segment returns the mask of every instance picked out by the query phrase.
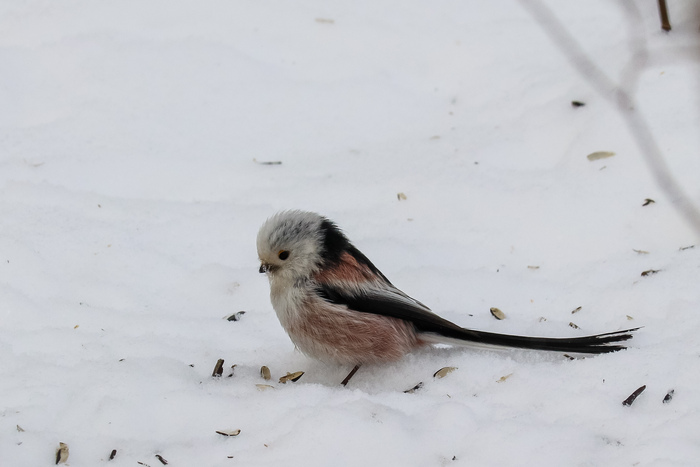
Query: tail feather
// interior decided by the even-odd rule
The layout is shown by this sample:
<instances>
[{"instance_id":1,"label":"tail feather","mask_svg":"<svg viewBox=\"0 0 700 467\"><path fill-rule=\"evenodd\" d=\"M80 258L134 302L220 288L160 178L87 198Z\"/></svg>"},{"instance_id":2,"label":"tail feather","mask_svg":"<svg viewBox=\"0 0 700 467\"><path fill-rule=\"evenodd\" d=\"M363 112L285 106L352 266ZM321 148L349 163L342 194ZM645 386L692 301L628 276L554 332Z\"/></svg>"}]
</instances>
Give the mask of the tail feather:
<instances>
[{"instance_id":1,"label":"tail feather","mask_svg":"<svg viewBox=\"0 0 700 467\"><path fill-rule=\"evenodd\" d=\"M441 329L439 334L435 333L423 334L429 341L463 345L473 344L539 350L591 354L599 354L613 352L625 349L624 345L618 344L634 337L632 333L641 328L635 328L601 334L569 338L532 337L501 334L463 328L454 328L450 329Z\"/></svg>"}]
</instances>

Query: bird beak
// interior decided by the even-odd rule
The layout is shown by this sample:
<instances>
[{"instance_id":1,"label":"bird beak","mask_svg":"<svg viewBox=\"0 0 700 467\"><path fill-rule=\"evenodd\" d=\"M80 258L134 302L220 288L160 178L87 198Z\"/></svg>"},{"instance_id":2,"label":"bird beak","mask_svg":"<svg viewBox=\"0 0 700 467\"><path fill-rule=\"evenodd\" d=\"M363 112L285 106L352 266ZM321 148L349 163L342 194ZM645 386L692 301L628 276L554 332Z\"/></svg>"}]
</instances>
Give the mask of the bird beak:
<instances>
[{"instance_id":1,"label":"bird beak","mask_svg":"<svg viewBox=\"0 0 700 467\"><path fill-rule=\"evenodd\" d=\"M266 263L261 263L259 270L259 273L267 273L270 269L270 265Z\"/></svg>"}]
</instances>

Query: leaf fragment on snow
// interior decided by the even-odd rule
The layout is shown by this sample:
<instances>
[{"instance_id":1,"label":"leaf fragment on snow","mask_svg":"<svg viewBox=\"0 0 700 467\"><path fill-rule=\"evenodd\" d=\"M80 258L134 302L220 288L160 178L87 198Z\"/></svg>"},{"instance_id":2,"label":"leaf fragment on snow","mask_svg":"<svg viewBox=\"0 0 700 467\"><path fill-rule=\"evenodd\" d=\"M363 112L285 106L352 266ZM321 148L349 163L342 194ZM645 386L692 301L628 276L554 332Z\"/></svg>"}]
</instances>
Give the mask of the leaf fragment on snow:
<instances>
[{"instance_id":1,"label":"leaf fragment on snow","mask_svg":"<svg viewBox=\"0 0 700 467\"><path fill-rule=\"evenodd\" d=\"M64 463L66 462L69 456L69 449L68 445L60 441L59 446L59 447L56 452L56 460L55 464Z\"/></svg>"},{"instance_id":2,"label":"leaf fragment on snow","mask_svg":"<svg viewBox=\"0 0 700 467\"><path fill-rule=\"evenodd\" d=\"M569 326L575 329L580 329L580 327L574 323L570 321Z\"/></svg>"},{"instance_id":3,"label":"leaf fragment on snow","mask_svg":"<svg viewBox=\"0 0 700 467\"><path fill-rule=\"evenodd\" d=\"M574 314L578 312L582 309L582 306L578 306L578 307L571 311L571 314Z\"/></svg>"},{"instance_id":4,"label":"leaf fragment on snow","mask_svg":"<svg viewBox=\"0 0 700 467\"><path fill-rule=\"evenodd\" d=\"M496 319L501 320L505 319L506 317L506 315L499 309L495 307L491 307L490 310L491 313Z\"/></svg>"},{"instance_id":5,"label":"leaf fragment on snow","mask_svg":"<svg viewBox=\"0 0 700 467\"><path fill-rule=\"evenodd\" d=\"M318 23L325 24L334 24L334 20L333 19L325 18L317 18L314 20Z\"/></svg>"},{"instance_id":6,"label":"leaf fragment on snow","mask_svg":"<svg viewBox=\"0 0 700 467\"><path fill-rule=\"evenodd\" d=\"M399 201L406 200L407 198L407 197L403 192L399 192L398 194L397 192L397 198Z\"/></svg>"},{"instance_id":7,"label":"leaf fragment on snow","mask_svg":"<svg viewBox=\"0 0 700 467\"><path fill-rule=\"evenodd\" d=\"M503 376L496 381L497 383L501 383L504 382L514 374L512 373L509 374L504 376Z\"/></svg>"},{"instance_id":8,"label":"leaf fragment on snow","mask_svg":"<svg viewBox=\"0 0 700 467\"><path fill-rule=\"evenodd\" d=\"M435 378L443 378L448 374L458 369L457 367L444 367L435 372L433 376Z\"/></svg>"},{"instance_id":9,"label":"leaf fragment on snow","mask_svg":"<svg viewBox=\"0 0 700 467\"><path fill-rule=\"evenodd\" d=\"M540 266L534 265L528 265L527 268L534 270L536 270L540 268Z\"/></svg>"},{"instance_id":10,"label":"leaf fragment on snow","mask_svg":"<svg viewBox=\"0 0 700 467\"><path fill-rule=\"evenodd\" d=\"M297 381L303 376L304 372L302 371L298 371L293 373L288 373L284 376L280 377L279 382L280 383L285 384L289 381L295 382Z\"/></svg>"},{"instance_id":11,"label":"leaf fragment on snow","mask_svg":"<svg viewBox=\"0 0 700 467\"><path fill-rule=\"evenodd\" d=\"M642 206L646 206L652 204L653 204L656 202L652 199L648 198L647 197L642 205Z\"/></svg>"},{"instance_id":12,"label":"leaf fragment on snow","mask_svg":"<svg viewBox=\"0 0 700 467\"><path fill-rule=\"evenodd\" d=\"M155 456L163 465L167 465L168 463L168 461L161 456L162 455L156 454Z\"/></svg>"},{"instance_id":13,"label":"leaf fragment on snow","mask_svg":"<svg viewBox=\"0 0 700 467\"><path fill-rule=\"evenodd\" d=\"M694 245L689 245L691 246L681 247L680 246L679 251L684 251L690 249L692 249L696 246Z\"/></svg>"},{"instance_id":14,"label":"leaf fragment on snow","mask_svg":"<svg viewBox=\"0 0 700 467\"><path fill-rule=\"evenodd\" d=\"M633 250L633 251L639 254L649 254L649 252L644 250L634 249Z\"/></svg>"},{"instance_id":15,"label":"leaf fragment on snow","mask_svg":"<svg viewBox=\"0 0 700 467\"><path fill-rule=\"evenodd\" d=\"M117 450L115 449L114 448L111 452L109 457L108 460L113 460L115 457L117 453Z\"/></svg>"},{"instance_id":16,"label":"leaf fragment on snow","mask_svg":"<svg viewBox=\"0 0 700 467\"><path fill-rule=\"evenodd\" d=\"M598 160L615 156L615 152L603 151L599 151L589 154L587 157L589 161L594 161Z\"/></svg>"},{"instance_id":17,"label":"leaf fragment on snow","mask_svg":"<svg viewBox=\"0 0 700 467\"><path fill-rule=\"evenodd\" d=\"M237 429L233 430L217 430L216 433L221 435L230 437L237 436L241 433L241 429Z\"/></svg>"},{"instance_id":18,"label":"leaf fragment on snow","mask_svg":"<svg viewBox=\"0 0 700 467\"><path fill-rule=\"evenodd\" d=\"M261 377L265 380L270 380L271 378L271 374L270 369L266 366L262 366L260 371Z\"/></svg>"},{"instance_id":19,"label":"leaf fragment on snow","mask_svg":"<svg viewBox=\"0 0 700 467\"><path fill-rule=\"evenodd\" d=\"M25 431L21 426L17 425L16 424L16 428L18 432L23 432Z\"/></svg>"},{"instance_id":20,"label":"leaf fragment on snow","mask_svg":"<svg viewBox=\"0 0 700 467\"><path fill-rule=\"evenodd\" d=\"M571 102L572 107L581 107L586 105L585 103L580 101L574 100Z\"/></svg>"},{"instance_id":21,"label":"leaf fragment on snow","mask_svg":"<svg viewBox=\"0 0 700 467\"><path fill-rule=\"evenodd\" d=\"M633 320L634 318L632 316L628 315L626 315L627 320Z\"/></svg>"},{"instance_id":22,"label":"leaf fragment on snow","mask_svg":"<svg viewBox=\"0 0 700 467\"><path fill-rule=\"evenodd\" d=\"M657 273L661 271L660 270L656 270L650 269L651 270L647 270L641 273L641 276L646 277Z\"/></svg>"},{"instance_id":23,"label":"leaf fragment on snow","mask_svg":"<svg viewBox=\"0 0 700 467\"><path fill-rule=\"evenodd\" d=\"M629 397L622 402L623 405L627 406L631 406L639 395L646 389L646 385L643 385L632 393Z\"/></svg>"},{"instance_id":24,"label":"leaf fragment on snow","mask_svg":"<svg viewBox=\"0 0 700 467\"><path fill-rule=\"evenodd\" d=\"M257 389L261 391L267 390L270 389L274 389L274 386L269 385L265 384L256 384Z\"/></svg>"}]
</instances>

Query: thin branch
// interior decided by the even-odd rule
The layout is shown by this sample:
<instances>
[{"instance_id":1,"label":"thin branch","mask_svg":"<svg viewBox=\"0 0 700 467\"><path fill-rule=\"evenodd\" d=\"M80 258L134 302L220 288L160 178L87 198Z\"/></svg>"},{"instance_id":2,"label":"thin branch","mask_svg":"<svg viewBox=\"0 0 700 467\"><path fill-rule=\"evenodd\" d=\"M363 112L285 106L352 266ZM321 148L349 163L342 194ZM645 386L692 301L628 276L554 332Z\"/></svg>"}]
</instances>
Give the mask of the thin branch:
<instances>
[{"instance_id":1,"label":"thin branch","mask_svg":"<svg viewBox=\"0 0 700 467\"><path fill-rule=\"evenodd\" d=\"M661 28L665 31L670 31L671 29L666 2L666 0L658 0L659 10L661 22Z\"/></svg>"},{"instance_id":2,"label":"thin branch","mask_svg":"<svg viewBox=\"0 0 700 467\"><path fill-rule=\"evenodd\" d=\"M520 0L521 5L526 9L548 35L555 46L560 49L565 58L598 94L616 106L641 154L652 172L656 182L695 231L700 235L700 211L691 199L677 183L663 157L662 152L645 118L636 109L632 93L637 84L640 72L646 64L648 54L644 37L633 28L630 32L633 49L632 58L623 74L622 85L618 85L599 68L549 8L538 0ZM622 5L626 8L629 14L638 19L640 15L633 2L622 1ZM642 23L638 20L634 26L638 28Z\"/></svg>"}]
</instances>

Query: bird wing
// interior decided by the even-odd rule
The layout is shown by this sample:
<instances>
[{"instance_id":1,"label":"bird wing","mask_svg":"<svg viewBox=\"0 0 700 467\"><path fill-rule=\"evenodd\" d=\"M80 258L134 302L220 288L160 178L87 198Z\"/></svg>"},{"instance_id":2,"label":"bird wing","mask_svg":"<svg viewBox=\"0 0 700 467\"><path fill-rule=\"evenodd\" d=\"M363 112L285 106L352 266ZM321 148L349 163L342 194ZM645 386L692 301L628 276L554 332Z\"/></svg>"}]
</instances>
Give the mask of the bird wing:
<instances>
[{"instance_id":1,"label":"bird wing","mask_svg":"<svg viewBox=\"0 0 700 467\"><path fill-rule=\"evenodd\" d=\"M361 292L357 292L357 289L350 290L327 283L318 283L317 290L320 297L333 304L346 306L348 309L364 313L370 313L404 320L412 323L418 332L428 332L440 334L449 334L449 330L454 332L463 328L435 314L427 307L396 288L389 285L380 288L375 285L363 287Z\"/></svg>"}]
</instances>

